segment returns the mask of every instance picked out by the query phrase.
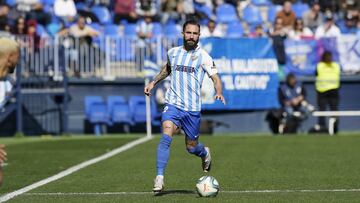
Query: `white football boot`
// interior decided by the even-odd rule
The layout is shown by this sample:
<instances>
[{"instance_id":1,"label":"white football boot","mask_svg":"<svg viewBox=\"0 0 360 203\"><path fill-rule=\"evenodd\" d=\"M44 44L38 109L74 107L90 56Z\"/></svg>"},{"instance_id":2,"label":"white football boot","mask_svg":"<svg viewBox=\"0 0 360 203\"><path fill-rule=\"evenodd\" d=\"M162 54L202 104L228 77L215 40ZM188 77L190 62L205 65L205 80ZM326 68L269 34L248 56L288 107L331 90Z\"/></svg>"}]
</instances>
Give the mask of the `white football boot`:
<instances>
[{"instance_id":1,"label":"white football boot","mask_svg":"<svg viewBox=\"0 0 360 203\"><path fill-rule=\"evenodd\" d=\"M211 169L211 158L210 149L207 147L205 147L206 152L207 150L207 154L206 156L202 158L202 163L203 171L205 172L209 172Z\"/></svg>"},{"instance_id":2,"label":"white football boot","mask_svg":"<svg viewBox=\"0 0 360 203\"><path fill-rule=\"evenodd\" d=\"M157 175L154 181L154 183L153 192L157 193L162 191L164 188L164 176Z\"/></svg>"}]
</instances>

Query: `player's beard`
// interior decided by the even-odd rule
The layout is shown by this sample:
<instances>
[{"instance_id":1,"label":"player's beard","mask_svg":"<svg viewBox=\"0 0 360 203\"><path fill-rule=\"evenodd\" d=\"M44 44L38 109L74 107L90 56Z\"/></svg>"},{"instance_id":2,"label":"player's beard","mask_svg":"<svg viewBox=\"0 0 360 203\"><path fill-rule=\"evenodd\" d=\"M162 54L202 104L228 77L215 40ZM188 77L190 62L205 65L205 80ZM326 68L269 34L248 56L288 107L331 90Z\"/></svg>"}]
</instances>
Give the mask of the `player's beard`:
<instances>
[{"instance_id":1,"label":"player's beard","mask_svg":"<svg viewBox=\"0 0 360 203\"><path fill-rule=\"evenodd\" d=\"M191 39L187 40L184 38L183 39L184 46L187 51L192 50L193 50L197 47L199 40L195 40L197 41Z\"/></svg>"}]
</instances>

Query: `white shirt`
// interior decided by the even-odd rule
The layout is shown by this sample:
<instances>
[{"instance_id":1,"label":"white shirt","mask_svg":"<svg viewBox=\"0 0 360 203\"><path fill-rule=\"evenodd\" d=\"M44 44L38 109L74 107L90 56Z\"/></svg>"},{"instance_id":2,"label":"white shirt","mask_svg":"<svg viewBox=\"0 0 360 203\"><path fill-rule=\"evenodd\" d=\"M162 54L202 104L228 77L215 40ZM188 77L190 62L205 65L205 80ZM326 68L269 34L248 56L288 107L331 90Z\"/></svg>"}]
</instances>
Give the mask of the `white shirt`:
<instances>
[{"instance_id":1,"label":"white shirt","mask_svg":"<svg viewBox=\"0 0 360 203\"><path fill-rule=\"evenodd\" d=\"M319 26L316 30L315 34L315 38L330 37L339 37L341 35L341 31L340 30L336 25L332 25L329 30L325 31L325 26L323 25L321 26Z\"/></svg>"},{"instance_id":2,"label":"white shirt","mask_svg":"<svg viewBox=\"0 0 360 203\"><path fill-rule=\"evenodd\" d=\"M72 0L55 0L54 7L54 12L56 16L63 17L68 17L68 16L72 17L76 16L77 12L74 1Z\"/></svg>"},{"instance_id":3,"label":"white shirt","mask_svg":"<svg viewBox=\"0 0 360 203\"><path fill-rule=\"evenodd\" d=\"M167 91L165 97L165 103L173 105L185 111L201 111L201 86L206 72L209 77L217 73L217 70L214 63L212 59L207 52L198 46L195 50L187 51L182 46L181 46L170 49L168 52L168 62L171 66L170 83L170 87Z\"/></svg>"},{"instance_id":4,"label":"white shirt","mask_svg":"<svg viewBox=\"0 0 360 203\"><path fill-rule=\"evenodd\" d=\"M313 37L314 34L313 33L308 27L304 27L302 31L303 32L297 32L294 30L290 30L289 34L288 32L288 37L291 39L295 40L299 40L303 37Z\"/></svg>"},{"instance_id":5,"label":"white shirt","mask_svg":"<svg viewBox=\"0 0 360 203\"><path fill-rule=\"evenodd\" d=\"M200 37L202 38L211 37L223 37L224 35L224 33L219 26L216 26L213 32L211 33L208 27L206 26L205 26L201 28L200 35L201 33Z\"/></svg>"}]
</instances>

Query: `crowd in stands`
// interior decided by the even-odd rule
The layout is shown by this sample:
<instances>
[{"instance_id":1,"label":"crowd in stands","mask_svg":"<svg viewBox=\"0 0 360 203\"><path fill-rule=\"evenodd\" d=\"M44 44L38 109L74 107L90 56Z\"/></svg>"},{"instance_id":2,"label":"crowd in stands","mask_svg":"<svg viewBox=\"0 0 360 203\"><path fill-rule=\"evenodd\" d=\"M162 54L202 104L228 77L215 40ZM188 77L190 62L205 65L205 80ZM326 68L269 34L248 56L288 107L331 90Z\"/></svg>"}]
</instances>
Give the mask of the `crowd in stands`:
<instances>
[{"instance_id":1,"label":"crowd in stands","mask_svg":"<svg viewBox=\"0 0 360 203\"><path fill-rule=\"evenodd\" d=\"M36 27L36 33L39 37L69 34L81 32L73 26L83 22L87 31L80 31L94 37L98 34L113 35L134 35L138 34L143 37L141 33L136 31L144 28L144 22L147 29L151 31L151 36L166 35L176 35L181 33L181 24L189 17L196 16L203 26L202 37L250 37L281 36L293 39L320 37L338 36L343 33L350 33L360 35L360 2L352 0L291 0L285 1L279 0L147 0L15 0L0 0L0 28L1 34L12 34L33 35L31 27ZM123 28L135 25L143 28L130 29L134 32L128 32Z\"/></svg>"}]
</instances>

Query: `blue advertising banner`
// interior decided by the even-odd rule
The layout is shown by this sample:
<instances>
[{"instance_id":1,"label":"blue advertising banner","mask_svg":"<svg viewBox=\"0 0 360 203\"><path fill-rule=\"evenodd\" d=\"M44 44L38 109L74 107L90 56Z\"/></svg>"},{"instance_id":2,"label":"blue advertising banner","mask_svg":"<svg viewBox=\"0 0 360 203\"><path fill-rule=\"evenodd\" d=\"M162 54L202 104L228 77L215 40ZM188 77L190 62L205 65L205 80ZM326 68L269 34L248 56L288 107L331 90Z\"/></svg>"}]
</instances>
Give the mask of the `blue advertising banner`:
<instances>
[{"instance_id":1,"label":"blue advertising banner","mask_svg":"<svg viewBox=\"0 0 360 203\"><path fill-rule=\"evenodd\" d=\"M317 61L319 60L318 57L318 42L315 40L286 40L285 43L285 50L287 59L286 60L286 73L291 72L300 75L312 75L315 73Z\"/></svg>"},{"instance_id":2,"label":"blue advertising banner","mask_svg":"<svg viewBox=\"0 0 360 203\"><path fill-rule=\"evenodd\" d=\"M205 38L201 40L201 45L213 58L216 65L223 84L223 93L227 101L226 107L220 101L214 101L213 96L215 94L211 79L205 77L202 89L202 110L254 110L275 108L279 107L277 95L277 91L279 82L278 77L278 65L273 50L271 41L268 39L231 39L209 38Z\"/></svg>"}]
</instances>

